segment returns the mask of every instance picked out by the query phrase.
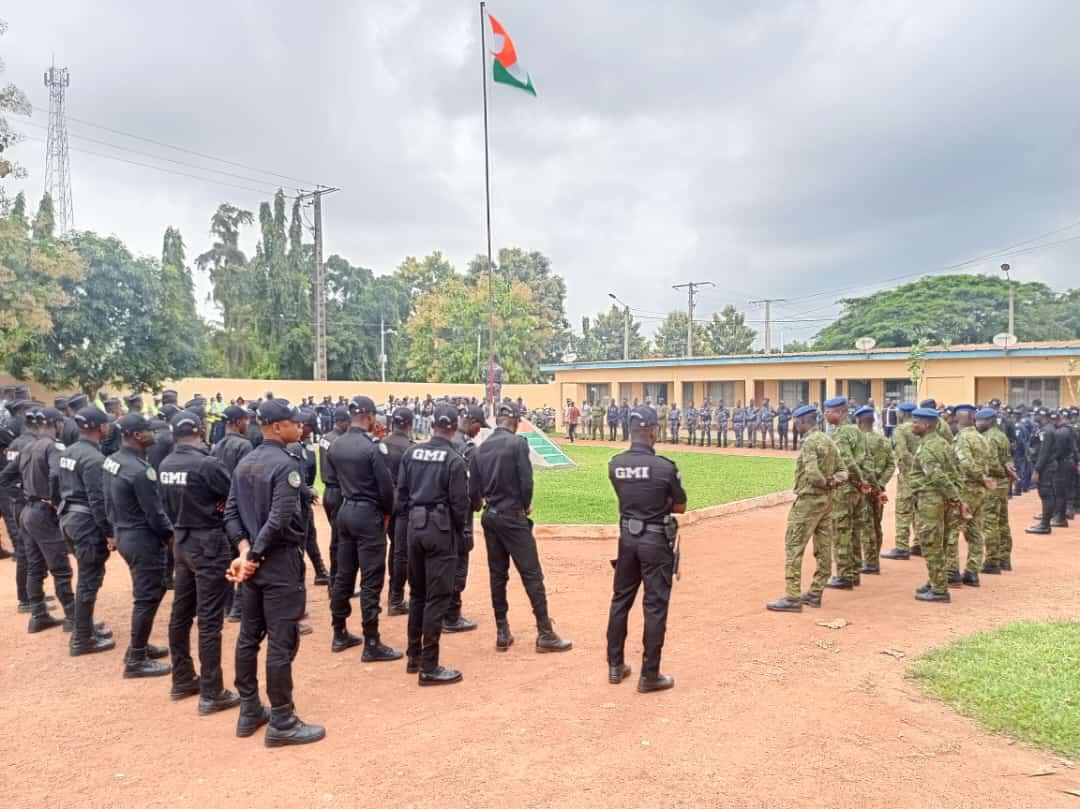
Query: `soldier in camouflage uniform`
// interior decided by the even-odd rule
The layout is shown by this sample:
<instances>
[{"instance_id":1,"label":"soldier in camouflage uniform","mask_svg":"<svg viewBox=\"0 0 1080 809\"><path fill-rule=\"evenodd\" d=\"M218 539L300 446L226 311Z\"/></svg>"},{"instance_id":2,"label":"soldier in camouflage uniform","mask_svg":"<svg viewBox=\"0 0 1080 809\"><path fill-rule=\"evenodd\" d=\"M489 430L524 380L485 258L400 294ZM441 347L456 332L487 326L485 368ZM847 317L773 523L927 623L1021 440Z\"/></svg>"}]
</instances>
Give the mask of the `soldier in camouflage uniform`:
<instances>
[{"instance_id":1,"label":"soldier in camouflage uniform","mask_svg":"<svg viewBox=\"0 0 1080 809\"><path fill-rule=\"evenodd\" d=\"M763 449L766 447L766 436L768 436L769 442L769 448L776 450L774 426L777 411L771 406L770 399L766 397L758 411L760 435L760 442Z\"/></svg>"},{"instance_id":2,"label":"soldier in camouflage uniform","mask_svg":"<svg viewBox=\"0 0 1080 809\"><path fill-rule=\"evenodd\" d=\"M738 449L743 447L743 441L746 424L746 409L742 407L741 401L738 401L731 414L733 430L735 435L735 445Z\"/></svg>"},{"instance_id":3,"label":"soldier in camouflage uniform","mask_svg":"<svg viewBox=\"0 0 1080 809\"><path fill-rule=\"evenodd\" d=\"M913 497L917 540L922 546L927 565L929 582L916 591L915 598L921 601L950 602L944 551L947 512L951 510L966 510L960 500L960 492L956 482L959 474L953 450L938 429L939 415L935 409L920 407L913 412L913 432L921 440L912 458L910 484Z\"/></svg>"},{"instance_id":4,"label":"soldier in camouflage uniform","mask_svg":"<svg viewBox=\"0 0 1080 809\"><path fill-rule=\"evenodd\" d=\"M946 558L949 584L953 586L979 586L979 573L984 557L984 505L988 491L996 488L996 482L989 476L990 448L987 441L974 426L976 408L972 405L963 404L953 407L958 431L952 444L960 473L959 483L961 498L973 517L963 522L955 510L949 513L946 528ZM963 530L968 549L965 571L961 576L958 543L960 530Z\"/></svg>"},{"instance_id":5,"label":"soldier in camouflage uniform","mask_svg":"<svg viewBox=\"0 0 1080 809\"><path fill-rule=\"evenodd\" d=\"M983 533L986 551L981 573L998 575L1004 570L1011 570L1010 556L1012 544L1011 531L1008 520L1008 500L1010 486L1018 478L1013 463L1010 443L1006 435L996 422L996 411L985 407L976 413L976 427L986 440L990 448L989 465L989 476L996 482L996 487L987 492L983 515Z\"/></svg>"},{"instance_id":6,"label":"soldier in camouflage uniform","mask_svg":"<svg viewBox=\"0 0 1080 809\"><path fill-rule=\"evenodd\" d=\"M830 551L834 533L833 514L834 490L843 484L848 475L834 442L817 428L817 409L809 405L798 408L794 413L795 429L804 435L802 450L796 462L794 490L797 496L789 513L785 538L785 564L786 592L783 598L767 603L767 609L775 611L800 612L803 604L820 608L822 593L829 576L831 566ZM801 593L801 567L806 546L811 539L817 565L809 590Z\"/></svg>"},{"instance_id":7,"label":"soldier in camouflage uniform","mask_svg":"<svg viewBox=\"0 0 1080 809\"><path fill-rule=\"evenodd\" d=\"M873 407L865 406L855 412L858 428L862 432L866 447L866 461L864 468L871 491L864 494L857 531L862 547L863 565L859 573L874 575L880 574L879 558L883 537L882 528L883 508L887 500L885 489L895 470L894 455L889 442L883 435L874 431L875 412Z\"/></svg>"},{"instance_id":8,"label":"soldier in camouflage uniform","mask_svg":"<svg viewBox=\"0 0 1080 809\"><path fill-rule=\"evenodd\" d=\"M892 440L895 458L897 477L897 483L895 509L895 548L880 555L883 559L909 560L911 555L921 555L921 547L909 545L913 520L913 504L910 486L911 465L919 440L913 433L912 413L916 408L915 403L905 402L898 406L898 423L893 431Z\"/></svg>"},{"instance_id":9,"label":"soldier in camouflage uniform","mask_svg":"<svg viewBox=\"0 0 1080 809\"><path fill-rule=\"evenodd\" d=\"M681 421L681 412L678 407L677 402L674 402L671 407L668 414L668 420L671 442L677 445L679 442L679 429Z\"/></svg>"},{"instance_id":10,"label":"soldier in camouflage uniform","mask_svg":"<svg viewBox=\"0 0 1080 809\"><path fill-rule=\"evenodd\" d=\"M598 402L594 405L590 415L590 439L597 440L604 440L604 424L606 416L606 409L602 402Z\"/></svg>"},{"instance_id":11,"label":"soldier in camouflage uniform","mask_svg":"<svg viewBox=\"0 0 1080 809\"><path fill-rule=\"evenodd\" d=\"M755 400L751 399L746 408L746 425L749 437L749 445L751 449L756 448L757 434L760 423L759 409L755 404Z\"/></svg>"},{"instance_id":12,"label":"soldier in camouflage uniform","mask_svg":"<svg viewBox=\"0 0 1080 809\"><path fill-rule=\"evenodd\" d=\"M698 412L700 437L699 442L701 446L711 446L712 420L712 409L707 397L705 402Z\"/></svg>"},{"instance_id":13,"label":"soldier in camouflage uniform","mask_svg":"<svg viewBox=\"0 0 1080 809\"><path fill-rule=\"evenodd\" d=\"M717 437L717 446L727 447L728 443L728 434L729 412L722 401L719 401L715 416Z\"/></svg>"},{"instance_id":14,"label":"soldier in camouflage uniform","mask_svg":"<svg viewBox=\"0 0 1080 809\"><path fill-rule=\"evenodd\" d=\"M657 413L659 426L657 442L662 443L667 441L667 436L668 426L667 422L668 418L668 407L665 402L661 400L657 409Z\"/></svg>"},{"instance_id":15,"label":"soldier in camouflage uniform","mask_svg":"<svg viewBox=\"0 0 1080 809\"><path fill-rule=\"evenodd\" d=\"M836 575L828 581L827 587L837 589L851 589L860 582L859 575L862 559L861 546L855 535L855 519L862 496L871 490L865 479L865 442L861 433L848 419L848 403L846 397L841 396L825 401L826 419L834 428L832 439L836 444L847 473L847 480L837 492L834 505L835 531L834 557L836 566Z\"/></svg>"}]
</instances>

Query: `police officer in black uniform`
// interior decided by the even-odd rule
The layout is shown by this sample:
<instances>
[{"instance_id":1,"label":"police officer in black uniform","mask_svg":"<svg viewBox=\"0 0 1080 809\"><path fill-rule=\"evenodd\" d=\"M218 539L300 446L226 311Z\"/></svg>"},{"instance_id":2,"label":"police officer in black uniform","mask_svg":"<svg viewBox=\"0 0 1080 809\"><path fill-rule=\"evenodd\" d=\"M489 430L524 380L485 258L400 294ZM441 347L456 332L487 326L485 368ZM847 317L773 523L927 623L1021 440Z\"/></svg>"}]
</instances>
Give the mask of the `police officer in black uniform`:
<instances>
[{"instance_id":1,"label":"police officer in black uniform","mask_svg":"<svg viewBox=\"0 0 1080 809\"><path fill-rule=\"evenodd\" d=\"M27 570L26 541L21 528L21 515L26 502L18 461L21 454L37 437L31 418L34 403L24 400L9 404L12 421L6 426L14 436L7 445L4 455L5 465L0 477L0 487L9 505L11 522L7 524L14 549L17 598L17 612L29 614L32 610L29 600L27 581ZM48 605L48 609L55 609L55 605Z\"/></svg>"},{"instance_id":2,"label":"police officer in black uniform","mask_svg":"<svg viewBox=\"0 0 1080 809\"><path fill-rule=\"evenodd\" d=\"M408 548L406 515L401 512L402 504L396 500L387 531L390 542L389 559L389 597L388 616L409 615L409 606L403 597L408 573ZM414 443L412 436L414 414L410 407L397 407L392 414L392 432L381 441L387 448L386 463L396 490L402 457Z\"/></svg>"},{"instance_id":3,"label":"police officer in black uniform","mask_svg":"<svg viewBox=\"0 0 1080 809\"><path fill-rule=\"evenodd\" d=\"M174 449L175 443L169 422L173 416L180 412L178 406L171 404L166 404L161 407L157 416L149 419L154 438L154 443L146 449L146 459L155 470L159 470L161 463Z\"/></svg>"},{"instance_id":4,"label":"police officer in black uniform","mask_svg":"<svg viewBox=\"0 0 1080 809\"><path fill-rule=\"evenodd\" d=\"M1038 428L1037 455L1033 463L1038 492L1042 507L1038 524L1027 527L1024 532L1032 534L1051 534L1051 523L1055 507L1055 481L1057 474L1059 449L1057 445L1056 430L1050 418L1050 409L1039 406L1034 413L1034 419Z\"/></svg>"},{"instance_id":5,"label":"police officer in black uniform","mask_svg":"<svg viewBox=\"0 0 1080 809\"><path fill-rule=\"evenodd\" d=\"M223 414L226 426L224 436L212 447L211 454L220 461L231 475L242 458L252 451L253 446L245 435L250 425L250 418L248 410L235 405L231 405L225 409Z\"/></svg>"},{"instance_id":6,"label":"police officer in black uniform","mask_svg":"<svg viewBox=\"0 0 1080 809\"><path fill-rule=\"evenodd\" d=\"M33 408L31 419L34 425L35 439L20 452L17 460L25 502L21 515L21 529L27 561L27 590L32 612L27 631L34 633L63 623L73 627L74 611L74 596L71 585L72 570L60 528L57 508L60 503L59 476L59 459L65 447L58 441L65 418L53 407ZM53 577L55 591L65 616L65 623L48 616L43 586L46 573Z\"/></svg>"},{"instance_id":7,"label":"police officer in black uniform","mask_svg":"<svg viewBox=\"0 0 1080 809\"><path fill-rule=\"evenodd\" d=\"M236 465L224 514L226 532L241 554L230 565L228 579L244 583L239 591L244 602L242 620L236 646L236 686L241 702L236 734L246 738L269 722L264 741L268 747L315 742L325 737L325 727L303 723L295 713L293 701L292 663L299 647L299 622L305 610L304 557L305 523L300 500L302 481L297 459L286 451L286 446L298 440L301 433L300 414L286 399L270 399L261 404L257 413L264 441ZM259 649L264 636L268 639L266 662L267 693L271 706L268 711L259 700L257 669Z\"/></svg>"},{"instance_id":8,"label":"police officer in black uniform","mask_svg":"<svg viewBox=\"0 0 1080 809\"><path fill-rule=\"evenodd\" d=\"M555 632L549 615L541 565L530 518L533 489L533 473L526 439L515 435L520 417L516 404L505 402L496 407L496 428L474 452L470 461L470 496L472 509L477 512L486 500L481 520L486 544L493 606L497 629L496 650L505 652L514 641L507 619L508 607L506 595L510 561L514 563L528 595L537 622L538 634L535 647L537 652L560 652L572 649L572 642L563 639Z\"/></svg>"},{"instance_id":9,"label":"police officer in black uniform","mask_svg":"<svg viewBox=\"0 0 1080 809\"><path fill-rule=\"evenodd\" d=\"M93 618L97 596L104 578L106 564L113 541L113 531L107 517L102 484L104 457L98 447L108 428L108 417L94 406L84 406L74 417L80 432L80 439L66 449L59 460L60 508L60 525L66 539L74 549L78 570L74 612L74 630L69 645L70 656L77 656L107 651L116 647L110 631L102 631Z\"/></svg>"},{"instance_id":10,"label":"police officer in black uniform","mask_svg":"<svg viewBox=\"0 0 1080 809\"><path fill-rule=\"evenodd\" d=\"M305 504L309 507L305 509L308 519L308 525L305 544L306 551L315 571L313 583L320 586L330 585L330 578L319 547L312 505L317 503L318 499L314 486L317 474L318 461L315 453L309 446L309 440L318 426L318 417L314 411L301 408L302 426L302 433L299 441L288 446L287 450L300 458L302 479L305 487Z\"/></svg>"},{"instance_id":11,"label":"police officer in black uniform","mask_svg":"<svg viewBox=\"0 0 1080 809\"><path fill-rule=\"evenodd\" d=\"M379 628L380 599L385 579L387 547L386 528L394 506L393 482L386 464L388 449L371 434L376 418L376 406L370 398L360 395L350 401L351 428L334 442L327 454L326 463L331 465L342 489L343 501L337 516L339 534L338 565L332 591L331 608L334 631L332 651L339 652L359 644L362 639L348 632L346 622L352 610L349 600L355 586L358 570L361 577L361 604L364 649L362 657L363 662L393 661L402 658L402 652L380 643Z\"/></svg>"},{"instance_id":12,"label":"police officer in black uniform","mask_svg":"<svg viewBox=\"0 0 1080 809\"><path fill-rule=\"evenodd\" d=\"M80 439L81 433L74 416L78 411L87 406L88 400L84 394L78 393L67 397L57 397L54 405L65 415L65 421L60 440L67 446L71 446ZM58 403L63 402L63 407Z\"/></svg>"},{"instance_id":13,"label":"police officer in black uniform","mask_svg":"<svg viewBox=\"0 0 1080 809\"><path fill-rule=\"evenodd\" d=\"M170 424L177 447L161 464L158 475L166 511L172 521L175 589L169 624L169 643L172 666L172 685L170 696L174 701L199 694L199 715L206 715L238 706L240 697L223 688L221 635L227 591L230 586L225 575L235 554L225 534L222 514L230 486L230 474L222 462L209 453L202 442L203 422L196 413L182 411L172 417ZM190 650L191 627L198 614L200 675L196 674Z\"/></svg>"},{"instance_id":14,"label":"police officer in black uniform","mask_svg":"<svg viewBox=\"0 0 1080 809\"><path fill-rule=\"evenodd\" d=\"M674 678L659 673L674 569L674 542L677 530L672 514L685 512L687 499L675 463L654 453L658 422L655 411L648 407L638 407L632 415L632 443L628 450L613 457L609 463L609 476L619 501L620 533L618 556L614 563L614 590L607 629L609 681L617 685L631 673L623 659L628 617L639 587L643 582L644 642L642 669L637 688L642 693L669 689L674 686Z\"/></svg>"},{"instance_id":15,"label":"police officer in black uniform","mask_svg":"<svg viewBox=\"0 0 1080 809\"><path fill-rule=\"evenodd\" d=\"M473 522L470 512L470 519L466 520L462 535L457 545L459 557L454 580L454 590L450 605L447 611L443 631L453 633L470 631L477 628L477 623L462 616L462 594L466 586L470 552L474 549ZM483 408L476 405L469 405L461 416L452 442L456 450L462 455L467 467L476 448L475 440L481 429L489 427Z\"/></svg>"},{"instance_id":16,"label":"police officer in black uniform","mask_svg":"<svg viewBox=\"0 0 1080 809\"><path fill-rule=\"evenodd\" d=\"M120 419L118 425L122 438L122 447L104 462L103 487L108 518L115 532L115 544L130 570L133 588L133 604L131 620L131 638L125 657L124 678L165 676L170 673L170 665L155 662L168 654L168 649L148 643L153 624L163 594L167 544L171 542L173 527L162 505L156 472L146 459L145 451L155 441L149 420L142 413L131 413Z\"/></svg>"},{"instance_id":17,"label":"police officer in black uniform","mask_svg":"<svg viewBox=\"0 0 1080 809\"><path fill-rule=\"evenodd\" d=\"M1057 467L1054 479L1054 509L1050 523L1051 527L1068 528L1069 524L1066 514L1073 474L1077 461L1074 455L1074 445L1073 432L1067 422L1068 411L1065 409L1052 412L1052 421L1055 431L1054 441L1057 454Z\"/></svg>"},{"instance_id":18,"label":"police officer in black uniform","mask_svg":"<svg viewBox=\"0 0 1080 809\"><path fill-rule=\"evenodd\" d=\"M337 526L337 514L342 502L341 489L334 470L325 462L331 445L349 429L350 415L347 407L340 405L334 408L332 418L333 426L332 430L321 435L319 443L321 461L319 469L324 488L322 502L331 530L330 553L330 588L332 589L336 573L337 550L339 542L339 534Z\"/></svg>"},{"instance_id":19,"label":"police officer in black uniform","mask_svg":"<svg viewBox=\"0 0 1080 809\"><path fill-rule=\"evenodd\" d=\"M114 398L108 398L104 400L105 411L110 417L110 428L105 438L101 441L100 448L103 455L107 457L116 452L121 447L121 433L118 422L121 414L119 412L120 403L118 399Z\"/></svg>"},{"instance_id":20,"label":"police officer in black uniform","mask_svg":"<svg viewBox=\"0 0 1080 809\"><path fill-rule=\"evenodd\" d=\"M462 679L461 672L439 665L439 642L452 596L454 578L459 556L457 546L466 522L470 519L467 466L451 442L459 420L454 406L443 404L435 407L432 419L433 435L428 442L414 446L404 455L399 472L398 499L407 524L410 597L407 673L417 673L420 686L456 683Z\"/></svg>"},{"instance_id":21,"label":"police officer in black uniform","mask_svg":"<svg viewBox=\"0 0 1080 809\"><path fill-rule=\"evenodd\" d=\"M263 437L257 417L257 406L253 403L249 403L248 408L251 414L251 421L248 427L247 433L247 437L253 447L257 447L262 442Z\"/></svg>"}]
</instances>

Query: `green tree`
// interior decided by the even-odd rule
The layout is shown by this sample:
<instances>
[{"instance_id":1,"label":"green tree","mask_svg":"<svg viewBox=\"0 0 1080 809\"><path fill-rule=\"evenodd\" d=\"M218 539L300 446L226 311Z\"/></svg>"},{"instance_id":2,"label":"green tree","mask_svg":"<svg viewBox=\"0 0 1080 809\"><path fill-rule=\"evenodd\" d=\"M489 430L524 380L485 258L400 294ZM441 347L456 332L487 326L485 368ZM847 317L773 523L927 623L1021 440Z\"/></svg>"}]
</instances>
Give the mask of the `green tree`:
<instances>
[{"instance_id":1,"label":"green tree","mask_svg":"<svg viewBox=\"0 0 1080 809\"><path fill-rule=\"evenodd\" d=\"M582 335L574 340L573 347L578 362L624 359L625 311L613 304L607 312L602 312L591 319L587 317L582 317ZM647 356L649 348L648 341L640 334L641 324L630 314L629 357L635 359Z\"/></svg>"},{"instance_id":2,"label":"green tree","mask_svg":"<svg viewBox=\"0 0 1080 809\"><path fill-rule=\"evenodd\" d=\"M14 360L19 376L30 376L47 386L57 388L75 385L91 396L110 383L139 390L157 390L165 379L194 371L199 357L174 337L180 325L175 311L168 310L164 276L160 263L150 258L135 258L116 237L104 238L89 232L72 233L70 242L87 266L84 277L64 279L61 283L69 301L53 309L53 330L34 339Z\"/></svg>"},{"instance_id":3,"label":"green tree","mask_svg":"<svg viewBox=\"0 0 1080 809\"><path fill-rule=\"evenodd\" d=\"M783 353L795 353L808 352L812 350L810 343L800 340L792 340L785 343L783 349Z\"/></svg>"},{"instance_id":4,"label":"green tree","mask_svg":"<svg viewBox=\"0 0 1080 809\"><path fill-rule=\"evenodd\" d=\"M1008 323L1008 304L1009 286L1005 279L987 275L960 274L930 277L870 296L842 300L843 312L838 320L818 333L815 339L815 349L849 349L859 337L871 336L880 347L910 346L923 339L933 344L989 343L995 334L1006 330ZM1015 287L1017 332L1022 340L1070 339L1076 336L1068 324L1059 320L1061 298L1042 283L1016 283Z\"/></svg>"},{"instance_id":5,"label":"green tree","mask_svg":"<svg viewBox=\"0 0 1080 809\"><path fill-rule=\"evenodd\" d=\"M171 349L177 366L173 371L173 378L181 378L202 370L207 333L205 324L197 312L194 296L194 284L191 270L186 264L186 254L184 242L179 230L169 226L164 233L160 271L160 282L162 293L162 308L168 323L172 329L171 338L177 344Z\"/></svg>"},{"instance_id":6,"label":"green tree","mask_svg":"<svg viewBox=\"0 0 1080 809\"><path fill-rule=\"evenodd\" d=\"M674 311L669 313L658 328L653 340L656 355L662 357L679 357L686 356L688 321L687 313L679 311ZM695 356L707 355L711 353L710 342L707 325L695 323L693 334L693 347Z\"/></svg>"},{"instance_id":7,"label":"green tree","mask_svg":"<svg viewBox=\"0 0 1080 809\"><path fill-rule=\"evenodd\" d=\"M54 238L49 230L43 230L38 237L32 236L25 215L25 200L20 194L11 213L0 218L0 362L5 369L10 366L14 357L32 340L51 331L54 325L51 312L69 303L64 283L79 280L84 275L84 262L69 245Z\"/></svg>"},{"instance_id":8,"label":"green tree","mask_svg":"<svg viewBox=\"0 0 1080 809\"><path fill-rule=\"evenodd\" d=\"M399 283L407 290L414 300L433 290L444 280L455 274L455 270L452 264L437 250L420 260L411 256L405 258L395 272Z\"/></svg>"},{"instance_id":9,"label":"green tree","mask_svg":"<svg viewBox=\"0 0 1080 809\"><path fill-rule=\"evenodd\" d=\"M477 333L487 327L489 307L487 289L467 283L458 275L445 280L437 289L420 297L414 313L406 325L409 342L408 367L421 379L434 382L465 383L480 381L480 362L488 359L486 340L477 354ZM494 289L496 349L506 373L506 382L528 382L539 378L539 370L534 360L537 345L550 338L552 325L540 319L531 289L521 282L508 285L496 284Z\"/></svg>"},{"instance_id":10,"label":"green tree","mask_svg":"<svg viewBox=\"0 0 1080 809\"><path fill-rule=\"evenodd\" d=\"M254 223L253 213L224 202L218 208L211 220L210 233L214 241L210 249L196 258L196 265L202 272L208 272L212 287L212 298L222 312L222 329L213 336L214 349L223 357L226 376L232 377L247 376L257 354L257 337L254 332L254 308L251 298L253 281L247 258L239 246L240 227Z\"/></svg>"},{"instance_id":11,"label":"green tree","mask_svg":"<svg viewBox=\"0 0 1080 809\"><path fill-rule=\"evenodd\" d=\"M0 216L8 212L8 202L4 190L3 179L20 179L26 177L26 171L22 166L6 157L6 152L13 146L22 140L22 136L8 121L7 114L29 117L32 112L32 105L23 91L13 84L9 83L0 88ZM0 37L6 33L8 26L6 21L0 19ZM5 65L0 58L0 73L4 73Z\"/></svg>"},{"instance_id":12,"label":"green tree","mask_svg":"<svg viewBox=\"0 0 1080 809\"><path fill-rule=\"evenodd\" d=\"M543 362L559 362L571 345L572 334L565 312L566 285L562 277L552 272L550 260L540 252L534 251L527 252L519 248L504 248L499 251L493 274L496 286L501 285L508 290L516 284L525 285L532 293L533 314L549 326L545 338L528 347L527 365L536 366ZM466 275L467 283L487 292L487 256L478 255L470 262ZM502 351L499 347L499 334L496 332L496 351Z\"/></svg>"},{"instance_id":13,"label":"green tree","mask_svg":"<svg viewBox=\"0 0 1080 809\"><path fill-rule=\"evenodd\" d=\"M718 314L714 313L704 329L708 342L708 352L717 355L743 354L752 353L756 331L745 325L745 314L736 310L734 306L729 304Z\"/></svg>"}]
</instances>

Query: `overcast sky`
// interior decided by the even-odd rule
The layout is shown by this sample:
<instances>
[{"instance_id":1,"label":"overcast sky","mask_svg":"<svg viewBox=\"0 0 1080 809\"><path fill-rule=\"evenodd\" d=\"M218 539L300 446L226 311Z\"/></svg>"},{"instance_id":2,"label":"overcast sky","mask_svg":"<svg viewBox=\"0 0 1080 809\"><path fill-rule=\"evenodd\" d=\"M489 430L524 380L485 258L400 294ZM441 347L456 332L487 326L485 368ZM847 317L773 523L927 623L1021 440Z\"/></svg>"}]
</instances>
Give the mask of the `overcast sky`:
<instances>
[{"instance_id":1,"label":"overcast sky","mask_svg":"<svg viewBox=\"0 0 1080 809\"><path fill-rule=\"evenodd\" d=\"M784 339L810 337L835 310L835 298L877 290L898 275L931 271L1079 222L1045 241L1080 236L1080 47L1080 4L1074 1L794 2L504 0L488 7L507 29L539 93L537 100L504 85L490 87L494 243L544 251L567 281L570 322L607 307L609 291L648 314L686 307L672 283L710 280L718 285L700 294L698 314L705 316L730 302L760 320L750 298L787 298L773 310ZM8 74L39 107L16 154L31 172L24 186L35 199L42 191L48 96L41 77L51 58L70 68L69 121L76 226L121 236L135 251L158 254L165 226L178 226L193 256L207 248L209 215L225 199L253 210L279 184L323 183L344 189L325 201L326 251L386 273L405 257L442 249L459 268L485 247L478 4L461 0L189 2L56 2L7 4L8 33L0 43ZM1017 277L1063 287L1080 286L1080 240L1009 257ZM89 126L81 120L296 178L217 163ZM261 190L243 190L135 166L87 153L116 156ZM133 150L242 175L242 179L167 163ZM969 269L997 273L996 256Z\"/></svg>"}]
</instances>

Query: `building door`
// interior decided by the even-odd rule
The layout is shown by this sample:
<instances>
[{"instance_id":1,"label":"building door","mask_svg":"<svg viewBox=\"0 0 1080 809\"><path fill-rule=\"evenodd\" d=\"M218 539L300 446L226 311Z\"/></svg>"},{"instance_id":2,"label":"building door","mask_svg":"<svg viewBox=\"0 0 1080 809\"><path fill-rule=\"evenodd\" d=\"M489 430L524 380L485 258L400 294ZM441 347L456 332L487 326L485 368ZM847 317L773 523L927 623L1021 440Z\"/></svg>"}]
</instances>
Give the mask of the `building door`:
<instances>
[{"instance_id":1,"label":"building door","mask_svg":"<svg viewBox=\"0 0 1080 809\"><path fill-rule=\"evenodd\" d=\"M646 382L643 386L645 401L650 402L652 406L656 407L662 402L667 402L667 383L659 382Z\"/></svg>"},{"instance_id":2,"label":"building door","mask_svg":"<svg viewBox=\"0 0 1080 809\"><path fill-rule=\"evenodd\" d=\"M759 406L761 405L765 395L765 390L764 381L759 380L755 380L754 385L754 398L755 404Z\"/></svg>"},{"instance_id":3,"label":"building door","mask_svg":"<svg viewBox=\"0 0 1080 809\"><path fill-rule=\"evenodd\" d=\"M684 382L682 385L682 398L681 407L684 409L688 407L694 400L694 382Z\"/></svg>"}]
</instances>

